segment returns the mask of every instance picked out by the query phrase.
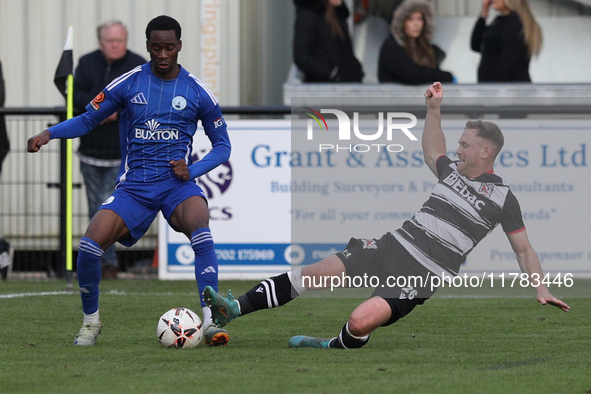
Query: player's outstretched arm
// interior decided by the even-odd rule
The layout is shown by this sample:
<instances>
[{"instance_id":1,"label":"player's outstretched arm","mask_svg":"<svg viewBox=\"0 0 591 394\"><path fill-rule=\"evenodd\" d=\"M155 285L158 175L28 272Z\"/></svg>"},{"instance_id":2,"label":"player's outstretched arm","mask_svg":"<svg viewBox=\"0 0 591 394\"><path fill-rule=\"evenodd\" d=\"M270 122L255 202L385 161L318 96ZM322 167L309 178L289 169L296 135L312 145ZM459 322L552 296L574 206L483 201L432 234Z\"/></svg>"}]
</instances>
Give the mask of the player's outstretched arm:
<instances>
[{"instance_id":1,"label":"player's outstretched arm","mask_svg":"<svg viewBox=\"0 0 591 394\"><path fill-rule=\"evenodd\" d=\"M538 302L544 305L549 304L557 307L566 312L570 311L570 307L565 303L551 294L545 284L542 283L544 276L537 254L532 247L529 240L525 229L517 233L507 234L510 243L517 257L518 262L522 272L526 273L530 279L530 282L535 289Z\"/></svg>"},{"instance_id":2,"label":"player's outstretched arm","mask_svg":"<svg viewBox=\"0 0 591 394\"><path fill-rule=\"evenodd\" d=\"M435 82L427 89L425 93L427 112L422 139L422 144L424 159L426 164L433 173L438 176L436 165L437 158L446 154L446 145L444 136L441 125L441 113L440 111L443 94L443 89L440 82Z\"/></svg>"},{"instance_id":3,"label":"player's outstretched arm","mask_svg":"<svg viewBox=\"0 0 591 394\"><path fill-rule=\"evenodd\" d=\"M28 139L27 150L29 152L34 153L39 151L42 146L47 144L50 140L51 135L49 131L48 130L44 130L43 132Z\"/></svg>"}]
</instances>

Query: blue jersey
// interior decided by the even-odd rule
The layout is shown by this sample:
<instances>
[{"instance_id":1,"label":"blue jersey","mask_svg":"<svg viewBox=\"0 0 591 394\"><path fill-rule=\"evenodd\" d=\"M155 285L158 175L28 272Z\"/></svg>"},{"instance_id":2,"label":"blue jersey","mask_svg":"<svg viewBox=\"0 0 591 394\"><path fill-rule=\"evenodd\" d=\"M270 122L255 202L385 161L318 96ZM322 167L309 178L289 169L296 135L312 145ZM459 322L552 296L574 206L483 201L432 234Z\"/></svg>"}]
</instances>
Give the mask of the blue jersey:
<instances>
[{"instance_id":1,"label":"blue jersey","mask_svg":"<svg viewBox=\"0 0 591 394\"><path fill-rule=\"evenodd\" d=\"M185 160L189 168L191 178L199 177L229 159L231 149L224 119L216 99L200 80L180 66L180 71L177 77L171 80L161 80L151 73L151 61L116 78L86 107L86 113L50 128L51 138L73 138L85 134L91 130L101 121L120 109L120 140L122 160L118 182L128 181L149 183L176 178L170 160ZM212 150L200 161L193 163L191 158L193 139L199 119L212 145Z\"/></svg>"}]
</instances>

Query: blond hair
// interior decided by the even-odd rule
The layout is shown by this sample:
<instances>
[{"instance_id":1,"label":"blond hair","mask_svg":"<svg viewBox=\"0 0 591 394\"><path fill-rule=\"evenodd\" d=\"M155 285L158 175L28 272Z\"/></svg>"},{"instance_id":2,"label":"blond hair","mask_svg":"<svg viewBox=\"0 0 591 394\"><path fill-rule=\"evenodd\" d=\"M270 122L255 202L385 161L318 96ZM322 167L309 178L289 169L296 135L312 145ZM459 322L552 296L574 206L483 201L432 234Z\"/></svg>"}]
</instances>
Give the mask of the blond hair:
<instances>
[{"instance_id":1,"label":"blond hair","mask_svg":"<svg viewBox=\"0 0 591 394\"><path fill-rule=\"evenodd\" d=\"M528 51L529 56L538 56L541 50L543 42L543 38L541 29L539 25L536 21L532 13L527 0L504 0L505 6L510 10L517 13L523 25L524 38Z\"/></svg>"}]
</instances>

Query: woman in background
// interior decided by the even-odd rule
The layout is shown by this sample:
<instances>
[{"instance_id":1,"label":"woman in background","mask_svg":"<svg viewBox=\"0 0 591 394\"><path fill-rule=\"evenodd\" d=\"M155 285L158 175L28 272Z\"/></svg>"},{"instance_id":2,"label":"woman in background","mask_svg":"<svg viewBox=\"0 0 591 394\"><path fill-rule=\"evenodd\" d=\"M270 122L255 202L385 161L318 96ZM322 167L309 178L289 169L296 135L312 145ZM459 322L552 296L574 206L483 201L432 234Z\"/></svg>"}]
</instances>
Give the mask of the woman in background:
<instances>
[{"instance_id":1,"label":"woman in background","mask_svg":"<svg viewBox=\"0 0 591 394\"><path fill-rule=\"evenodd\" d=\"M453 74L439 69L439 65L446 55L440 48L430 42L434 28L434 12L433 7L429 2L422 0L407 0L396 9L391 26L391 34L384 42L380 52L378 68L378 78L380 82L395 82L405 84L430 84L435 81L446 82L453 82Z\"/></svg>"},{"instance_id":2,"label":"woman in background","mask_svg":"<svg viewBox=\"0 0 591 394\"><path fill-rule=\"evenodd\" d=\"M296 16L293 45L293 55L295 64L304 75L304 82L361 82L364 75L360 62L355 58L346 20L350 13L342 0L294 0L296 7Z\"/></svg>"},{"instance_id":3,"label":"woman in background","mask_svg":"<svg viewBox=\"0 0 591 394\"><path fill-rule=\"evenodd\" d=\"M478 69L478 82L531 82L529 70L530 57L539 55L543 42L541 29L533 16L526 0L483 0L481 15L477 21L472 32L471 45L472 50L481 53L481 60ZM485 24L491 7L500 13L489 26Z\"/></svg>"}]
</instances>

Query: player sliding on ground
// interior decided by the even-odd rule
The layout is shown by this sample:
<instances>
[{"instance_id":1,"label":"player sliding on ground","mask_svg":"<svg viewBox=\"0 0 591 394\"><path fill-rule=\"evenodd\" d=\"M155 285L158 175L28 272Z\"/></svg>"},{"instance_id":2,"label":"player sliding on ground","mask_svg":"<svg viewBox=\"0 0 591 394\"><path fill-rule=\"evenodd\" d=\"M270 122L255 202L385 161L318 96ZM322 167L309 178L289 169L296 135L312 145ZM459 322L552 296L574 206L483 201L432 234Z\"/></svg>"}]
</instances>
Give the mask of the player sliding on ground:
<instances>
[{"instance_id":1,"label":"player sliding on ground","mask_svg":"<svg viewBox=\"0 0 591 394\"><path fill-rule=\"evenodd\" d=\"M178 54L182 46L180 24L170 16L160 16L150 21L146 29L147 47L151 61L124 74L112 81L86 108L87 112L48 129L28 140L28 152L36 152L51 139L78 137L87 133L103 120L120 109L120 135L122 159L116 190L102 205L91 221L80 243L77 265L77 271L84 315L83 324L73 343L77 345L93 345L102 327L99 315L99 284L101 277L100 259L105 250L117 241L127 246L135 244L148 229L157 214L160 210L172 228L183 233L190 239L195 255L195 275L201 295L206 284L216 288L218 283L217 262L212 235L208 227L209 213L206 198L196 179L228 160L231 148L224 119L217 101L208 89L195 77L177 63ZM212 345L224 345L230 340L228 333L212 324L210 311L201 299L203 309L205 343ZM193 138L199 119L214 149L194 164L191 159Z\"/></svg>"},{"instance_id":2,"label":"player sliding on ground","mask_svg":"<svg viewBox=\"0 0 591 394\"><path fill-rule=\"evenodd\" d=\"M400 229L373 240L351 239L345 250L315 264L291 271L261 282L236 300L229 294L227 298L219 295L213 287L205 287L204 299L211 308L214 320L221 328L237 317L259 310L282 306L307 290L327 287L324 283L324 277L350 277L377 276L383 285L388 277L421 277L424 285L413 288L378 286L372 296L355 308L339 335L333 338L321 338L298 336L289 339L289 347L342 348L360 348L368 342L371 333L379 327L392 324L412 311L415 306L424 303L437 289L430 286L433 278L454 277L470 251L500 223L516 255L520 269L528 275L537 274L539 279L544 277L538 258L529 241L517 199L500 177L493 173L493 164L504 143L503 134L493 122L468 121L456 151L459 161L453 161L446 156L446 145L441 126L441 103L443 95L442 85L437 81L425 92L427 112L422 140L424 161L439 180L428 200L411 220L405 222ZM535 288L538 302L556 306L566 312L570 309L566 303L554 297L542 282Z\"/></svg>"}]
</instances>

